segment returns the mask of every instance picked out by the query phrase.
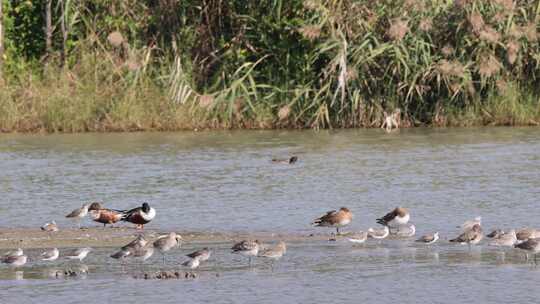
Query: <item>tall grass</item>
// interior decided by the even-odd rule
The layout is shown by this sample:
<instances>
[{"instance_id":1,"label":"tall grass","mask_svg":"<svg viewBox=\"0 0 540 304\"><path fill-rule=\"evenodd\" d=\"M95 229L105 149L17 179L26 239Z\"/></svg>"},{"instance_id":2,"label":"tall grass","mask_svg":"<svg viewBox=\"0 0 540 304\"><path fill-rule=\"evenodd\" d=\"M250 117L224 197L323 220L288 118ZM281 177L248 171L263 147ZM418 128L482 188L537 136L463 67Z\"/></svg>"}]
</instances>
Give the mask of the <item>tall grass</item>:
<instances>
[{"instance_id":1,"label":"tall grass","mask_svg":"<svg viewBox=\"0 0 540 304\"><path fill-rule=\"evenodd\" d=\"M0 93L0 128L5 131L36 131L59 132L156 130L172 130L202 128L325 128L378 127L382 123L383 112L401 108L403 126L536 125L540 122L539 78L540 50L538 33L540 1L482 0L400 0L396 1L340 0L269 0L257 2L207 0L167 4L141 1L114 11L106 11L107 5L80 1L64 1L69 35L67 46L69 54L65 65L47 64L44 68L12 63Z\"/></svg>"}]
</instances>

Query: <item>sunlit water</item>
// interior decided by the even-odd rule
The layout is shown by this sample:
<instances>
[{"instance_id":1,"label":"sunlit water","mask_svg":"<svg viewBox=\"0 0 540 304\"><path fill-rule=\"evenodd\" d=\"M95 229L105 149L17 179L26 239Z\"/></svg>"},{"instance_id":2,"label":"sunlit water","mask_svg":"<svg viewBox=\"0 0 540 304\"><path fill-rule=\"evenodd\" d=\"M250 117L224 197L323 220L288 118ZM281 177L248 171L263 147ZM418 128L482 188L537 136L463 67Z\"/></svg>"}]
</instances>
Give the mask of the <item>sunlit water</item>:
<instances>
[{"instance_id":1,"label":"sunlit water","mask_svg":"<svg viewBox=\"0 0 540 304\"><path fill-rule=\"evenodd\" d=\"M415 129L386 134L380 130L359 130L328 132L296 131L51 135L0 135L0 227L35 227L55 218L61 227L71 225L62 216L85 201L99 200L116 209L132 208L147 200L159 213L149 228L169 230L305 233L330 231L309 226L310 221L328 210L346 206L355 213L354 222L345 230L362 230L374 225L374 220L399 204L408 207L419 234L439 231L444 239L455 236L459 223L482 214L484 229L538 226L538 201L540 185L540 133L537 128L482 128L478 129ZM166 269L178 266L187 252L208 245L215 251L211 260L202 265L196 280L149 281L133 279L133 275L162 268L161 256L157 254L142 265L132 261L126 266L107 258L115 248L99 248L84 261L90 273L84 277L56 279L48 276L54 269L77 268L78 263L57 262L50 264L32 261L17 272L0 265L0 303L103 303L134 302L277 303L349 302L454 303L458 302L509 303L537 302L540 271L526 262L522 253L511 250L502 251L483 245L468 250L467 246L451 245L444 240L427 248L411 241L371 242L365 246L353 247L346 242L306 241L290 244L286 256L271 268L268 261L256 260L250 268L246 259L229 253L230 243L187 244L168 257ZM299 156L299 162L293 166L270 163L273 157L287 157L294 154ZM40 250L29 250L30 257L37 257Z\"/></svg>"}]
</instances>

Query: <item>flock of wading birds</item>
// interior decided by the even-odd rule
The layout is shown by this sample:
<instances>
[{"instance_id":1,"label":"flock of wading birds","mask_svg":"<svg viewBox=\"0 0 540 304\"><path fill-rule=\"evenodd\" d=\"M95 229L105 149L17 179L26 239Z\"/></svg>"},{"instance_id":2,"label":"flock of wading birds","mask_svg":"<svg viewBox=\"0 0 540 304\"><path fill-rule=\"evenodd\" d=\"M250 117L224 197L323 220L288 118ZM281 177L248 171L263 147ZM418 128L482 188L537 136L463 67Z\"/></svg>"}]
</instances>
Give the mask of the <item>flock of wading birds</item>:
<instances>
[{"instance_id":1,"label":"flock of wading birds","mask_svg":"<svg viewBox=\"0 0 540 304\"><path fill-rule=\"evenodd\" d=\"M141 229L155 218L157 212L145 202L139 207L129 210L118 210L105 208L99 203L91 203L74 210L65 217L77 220L80 229L80 221L89 214L93 221L101 223L105 226L114 224L121 221L131 222ZM345 234L343 237L354 244L364 244L368 238L379 240L385 239L390 235L406 238L414 237L417 228L410 221L410 213L406 208L398 207L377 220L383 228L370 228L366 231ZM138 258L143 261L151 257L156 249L161 253L165 265L165 255L168 251L181 246L182 238L179 234L171 233L159 236L154 242L150 242L141 234L110 256L115 259ZM536 265L536 254L540 252L540 230L529 228L522 228L517 231L513 229L507 232L498 229L485 236L493 240L489 242L489 246L499 246L517 248L526 251L526 259L530 259L528 253L534 253L534 261ZM244 240L231 246L232 252L243 255L248 256L250 266L252 257L260 257L278 261L286 252L286 244L281 240L276 246L267 246L256 240ZM347 207L342 207L338 211L333 210L314 220L312 224L319 227L331 227L336 228L336 234L332 233L330 240L335 242L335 236L341 234L339 229L351 223L353 219L353 214ZM448 241L470 245L476 245L483 239L484 235L481 223L481 216L464 223L460 226L462 230L460 235ZM199 267L200 263L209 259L211 254L210 248L203 248L187 255L187 260L181 264L191 269ZM1 262L16 267L24 266L29 259L20 248L15 251L7 253L1 258ZM65 252L63 256L68 259L82 261L91 252L92 248L86 247ZM40 257L42 261L56 261L60 256L60 252L56 247L42 253ZM433 244L439 240L439 232L421 237L415 241L426 244ZM42 226L42 230L53 233L59 230L57 224L53 221ZM291 157L290 162L297 161Z\"/></svg>"}]
</instances>

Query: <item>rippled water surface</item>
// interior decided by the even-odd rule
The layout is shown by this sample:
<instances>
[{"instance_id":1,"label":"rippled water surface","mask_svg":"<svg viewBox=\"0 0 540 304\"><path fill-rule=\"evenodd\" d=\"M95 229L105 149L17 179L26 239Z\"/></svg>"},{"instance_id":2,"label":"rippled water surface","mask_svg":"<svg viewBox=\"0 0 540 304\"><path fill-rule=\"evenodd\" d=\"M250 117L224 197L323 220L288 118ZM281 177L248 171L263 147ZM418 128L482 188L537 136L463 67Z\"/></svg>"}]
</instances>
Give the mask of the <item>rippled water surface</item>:
<instances>
[{"instance_id":1,"label":"rippled water surface","mask_svg":"<svg viewBox=\"0 0 540 304\"><path fill-rule=\"evenodd\" d=\"M480 128L476 129L415 129L386 134L379 130L356 130L329 132L293 131L47 135L0 135L0 227L36 227L54 218L62 226L70 225L62 216L85 201L100 200L117 209L131 208L146 200L157 209L158 215L148 228L172 230L298 233L327 232L310 226L309 221L326 211L346 205L355 213L354 222L345 230L363 230L374 225L374 220L399 204L408 207L419 234L437 231L446 239L457 234L457 224L481 214L485 229L538 226L538 201L540 189L540 133L538 128ZM528 265L519 251L492 249L484 244L471 249L443 241L430 247L420 246L409 240L390 240L352 248L347 242L306 241L289 244L287 255L271 269L267 261L258 260L249 268L246 259L229 254L230 243L188 244L169 256L168 265L177 264L188 251L203 245L213 247L214 257L199 270L199 278L194 280L149 281L133 279L131 274L162 267L159 254L142 265L133 262L125 266L106 258L113 248L99 248L84 261L90 274L74 279L53 279L48 276L55 268L80 267L62 262L55 264L30 263L17 272L0 265L0 303L95 303L132 302L277 303L349 302L454 303L458 302L509 303L538 302L540 269ZM299 162L293 166L272 164L270 158L299 155ZM31 256L40 254L38 249L28 251Z\"/></svg>"}]
</instances>

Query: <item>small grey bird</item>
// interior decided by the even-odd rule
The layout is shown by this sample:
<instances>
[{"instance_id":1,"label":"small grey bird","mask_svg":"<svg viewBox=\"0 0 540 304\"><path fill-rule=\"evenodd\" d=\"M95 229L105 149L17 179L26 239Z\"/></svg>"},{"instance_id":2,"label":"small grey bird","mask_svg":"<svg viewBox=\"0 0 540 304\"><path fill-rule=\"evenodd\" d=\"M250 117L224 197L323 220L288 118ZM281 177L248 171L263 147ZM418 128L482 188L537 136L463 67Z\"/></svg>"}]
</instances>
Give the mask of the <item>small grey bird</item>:
<instances>
[{"instance_id":1,"label":"small grey bird","mask_svg":"<svg viewBox=\"0 0 540 304\"><path fill-rule=\"evenodd\" d=\"M233 253L237 253L249 257L249 263L251 266L251 260L253 256L257 256L258 253L261 245L259 241L257 240L253 241L249 240L244 240L242 241L237 243L233 245L232 249L231 247Z\"/></svg>"},{"instance_id":2,"label":"small grey bird","mask_svg":"<svg viewBox=\"0 0 540 304\"><path fill-rule=\"evenodd\" d=\"M495 229L497 230L494 230L490 233L486 235L486 237L491 238L492 238L496 239L505 234L505 232L504 231L500 229Z\"/></svg>"},{"instance_id":3,"label":"small grey bird","mask_svg":"<svg viewBox=\"0 0 540 304\"><path fill-rule=\"evenodd\" d=\"M163 235L159 237L158 238L153 244L154 248L159 250L163 256L163 264L165 264L165 253L169 251L174 248L178 247L181 245L182 237L174 232L172 232L167 235Z\"/></svg>"},{"instance_id":4,"label":"small grey bird","mask_svg":"<svg viewBox=\"0 0 540 304\"><path fill-rule=\"evenodd\" d=\"M273 267L274 261L279 260L286 252L286 244L282 241L281 241L274 247L266 249L259 253L259 257L271 259L271 268L273 271Z\"/></svg>"},{"instance_id":5,"label":"small grey bird","mask_svg":"<svg viewBox=\"0 0 540 304\"><path fill-rule=\"evenodd\" d=\"M125 245L117 252L111 255L112 258L119 259L124 259L128 257L129 256L133 255L134 251L146 246L148 242L144 237L143 235L139 235L136 239Z\"/></svg>"},{"instance_id":6,"label":"small grey bird","mask_svg":"<svg viewBox=\"0 0 540 304\"><path fill-rule=\"evenodd\" d=\"M55 221L53 219L53 221L46 223L42 226L41 225L41 229L42 231L51 232L55 232L59 231L58 227Z\"/></svg>"},{"instance_id":7,"label":"small grey bird","mask_svg":"<svg viewBox=\"0 0 540 304\"><path fill-rule=\"evenodd\" d=\"M81 227L80 224L81 221L88 213L89 208L91 204L83 204L82 207L76 209L66 215L66 218L68 218L72 219L77 222L79 228Z\"/></svg>"},{"instance_id":8,"label":"small grey bird","mask_svg":"<svg viewBox=\"0 0 540 304\"><path fill-rule=\"evenodd\" d=\"M86 247L82 248L80 248L69 251L64 254L64 256L68 259L73 260L77 260L81 261L85 259L87 256L90 251L91 253L92 248Z\"/></svg>"},{"instance_id":9,"label":"small grey bird","mask_svg":"<svg viewBox=\"0 0 540 304\"><path fill-rule=\"evenodd\" d=\"M416 232L416 228L414 224L408 223L409 224L401 225L397 226L394 230L394 228L390 229L390 234L399 237L403 238L412 237L414 236Z\"/></svg>"},{"instance_id":10,"label":"small grey bird","mask_svg":"<svg viewBox=\"0 0 540 304\"><path fill-rule=\"evenodd\" d=\"M389 236L389 227L387 226L382 227L384 228L379 229L373 228L369 228L368 231L368 236L372 238L381 240Z\"/></svg>"},{"instance_id":11,"label":"small grey bird","mask_svg":"<svg viewBox=\"0 0 540 304\"><path fill-rule=\"evenodd\" d=\"M59 250L56 248L55 248L48 250L44 251L41 255L42 258L40 259L43 261L54 261L58 259L59 255Z\"/></svg>"}]
</instances>

